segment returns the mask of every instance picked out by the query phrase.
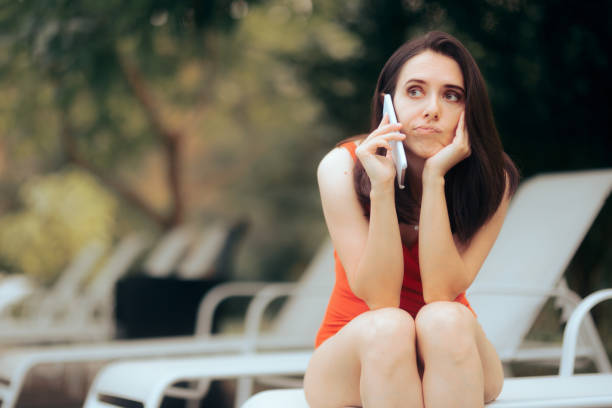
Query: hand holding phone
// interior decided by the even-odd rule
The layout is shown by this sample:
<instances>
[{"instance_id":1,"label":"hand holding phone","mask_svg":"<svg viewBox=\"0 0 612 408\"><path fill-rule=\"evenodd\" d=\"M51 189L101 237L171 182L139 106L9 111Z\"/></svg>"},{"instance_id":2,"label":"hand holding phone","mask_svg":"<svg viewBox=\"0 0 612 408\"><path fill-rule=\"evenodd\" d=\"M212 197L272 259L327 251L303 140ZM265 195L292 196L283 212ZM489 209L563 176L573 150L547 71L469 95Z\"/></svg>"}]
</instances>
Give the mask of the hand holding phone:
<instances>
[{"instance_id":1,"label":"hand holding phone","mask_svg":"<svg viewBox=\"0 0 612 408\"><path fill-rule=\"evenodd\" d=\"M398 185L400 189L404 189L404 183L405 171L407 167L407 161L402 141L393 140L389 142L392 146L391 154L396 168L396 173ZM385 113L387 113L391 124L396 124L398 123L390 94L384 94L383 109L383 117Z\"/></svg>"}]
</instances>

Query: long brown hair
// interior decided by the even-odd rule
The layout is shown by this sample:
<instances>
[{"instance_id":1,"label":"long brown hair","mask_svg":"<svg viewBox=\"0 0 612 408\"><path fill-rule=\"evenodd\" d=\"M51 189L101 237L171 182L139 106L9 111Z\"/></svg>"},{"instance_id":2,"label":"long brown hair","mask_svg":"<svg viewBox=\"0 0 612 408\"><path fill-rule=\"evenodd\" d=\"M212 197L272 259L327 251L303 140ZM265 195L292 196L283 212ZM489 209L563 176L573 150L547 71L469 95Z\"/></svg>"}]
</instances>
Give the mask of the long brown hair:
<instances>
[{"instance_id":1,"label":"long brown hair","mask_svg":"<svg viewBox=\"0 0 612 408\"><path fill-rule=\"evenodd\" d=\"M394 94L399 74L404 64L411 58L427 50L431 50L451 58L457 62L463 75L466 90L465 109L465 123L469 136L471 155L454 166L445 176L445 192L452 233L457 235L461 242L467 243L481 226L493 215L502 200L507 181L511 195L515 192L519 179L519 172L509 156L504 152L498 132L496 128L484 80L475 61L469 52L459 41L449 34L437 31L433 31L402 45L387 61L380 74L372 101L371 131L375 129L382 119L382 106L381 93ZM399 222L410 224L417 224L420 211L420 203L412 196L410 188L400 189L395 183L395 204ZM370 180L361 163L358 159L354 168L354 186L365 215L369 218L370 198ZM355 137L344 141L339 144L359 138Z\"/></svg>"}]
</instances>

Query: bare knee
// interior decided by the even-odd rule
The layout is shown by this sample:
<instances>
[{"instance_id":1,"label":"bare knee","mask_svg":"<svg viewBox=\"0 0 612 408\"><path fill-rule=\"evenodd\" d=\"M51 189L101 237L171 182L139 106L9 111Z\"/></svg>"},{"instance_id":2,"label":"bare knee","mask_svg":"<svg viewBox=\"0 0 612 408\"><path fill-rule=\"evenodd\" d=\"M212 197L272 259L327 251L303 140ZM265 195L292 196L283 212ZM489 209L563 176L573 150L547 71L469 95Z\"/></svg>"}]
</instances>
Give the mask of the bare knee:
<instances>
[{"instance_id":1,"label":"bare knee","mask_svg":"<svg viewBox=\"0 0 612 408\"><path fill-rule=\"evenodd\" d=\"M311 360L304 379L304 390L309 406L318 408L361 405L360 387L362 370L367 366L378 375L392 375L395 369L406 361L406 358L416 358L414 321L410 315L401 309L387 308L366 312L352 320L335 335L319 346Z\"/></svg>"},{"instance_id":2,"label":"bare knee","mask_svg":"<svg viewBox=\"0 0 612 408\"><path fill-rule=\"evenodd\" d=\"M383 308L365 313L357 318L362 327L361 342L362 347L376 347L380 344L396 343L405 343L406 338L414 340L415 336L415 324L410 314L399 308Z\"/></svg>"},{"instance_id":3,"label":"bare knee","mask_svg":"<svg viewBox=\"0 0 612 408\"><path fill-rule=\"evenodd\" d=\"M407 358L416 357L415 340L415 324L413 318L406 312L398 308L384 308L375 310L363 315L362 323L363 327L361 335L359 350L362 362L368 362L380 365L399 363Z\"/></svg>"},{"instance_id":4,"label":"bare knee","mask_svg":"<svg viewBox=\"0 0 612 408\"><path fill-rule=\"evenodd\" d=\"M418 313L415 320L416 335L420 350L425 359L428 352L444 354L453 361L461 361L473 354L476 349L474 330L474 319L469 310L462 305L455 302L440 301L427 304Z\"/></svg>"}]
</instances>

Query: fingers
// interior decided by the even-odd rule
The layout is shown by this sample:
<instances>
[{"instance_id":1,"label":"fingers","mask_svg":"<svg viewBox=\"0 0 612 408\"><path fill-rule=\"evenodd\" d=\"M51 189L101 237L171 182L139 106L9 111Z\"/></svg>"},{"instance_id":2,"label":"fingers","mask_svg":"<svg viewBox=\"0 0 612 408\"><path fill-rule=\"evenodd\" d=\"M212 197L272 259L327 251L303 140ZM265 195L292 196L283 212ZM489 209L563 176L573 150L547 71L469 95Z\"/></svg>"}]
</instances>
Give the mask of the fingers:
<instances>
[{"instance_id":1,"label":"fingers","mask_svg":"<svg viewBox=\"0 0 612 408\"><path fill-rule=\"evenodd\" d=\"M392 149L392 146L387 140L380 138L371 141L364 145L362 143L363 149L361 150L364 150L370 153L375 153L379 148L383 148L389 151Z\"/></svg>"},{"instance_id":2,"label":"fingers","mask_svg":"<svg viewBox=\"0 0 612 408\"><path fill-rule=\"evenodd\" d=\"M399 123L393 124L389 123L389 116L385 113L377 129L370 133L357 148L356 152L359 157L364 157L368 155L376 155L378 150L382 155L381 149L386 149L387 154L382 157L389 156L392 146L391 141L403 141L406 137L404 134L399 132L403 126Z\"/></svg>"},{"instance_id":3,"label":"fingers","mask_svg":"<svg viewBox=\"0 0 612 408\"><path fill-rule=\"evenodd\" d=\"M461 115L459 119L456 132L455 141L460 148L462 153L466 157L471 154L471 150L469 140L469 136L467 130L465 126L465 110Z\"/></svg>"},{"instance_id":4,"label":"fingers","mask_svg":"<svg viewBox=\"0 0 612 408\"><path fill-rule=\"evenodd\" d=\"M384 134L393 132L397 133L402 127L401 123L392 124L390 123L388 114L385 113L377 129L376 129L363 141L366 142L369 140Z\"/></svg>"},{"instance_id":5,"label":"fingers","mask_svg":"<svg viewBox=\"0 0 612 408\"><path fill-rule=\"evenodd\" d=\"M369 135L366 139L367 140L384 134L392 132L396 133L401 129L402 125L400 124L386 124L380 126Z\"/></svg>"},{"instance_id":6,"label":"fingers","mask_svg":"<svg viewBox=\"0 0 612 408\"><path fill-rule=\"evenodd\" d=\"M378 127L379 128L380 128L385 125L390 123L390 121L389 117L387 113L384 113L381 121Z\"/></svg>"},{"instance_id":7,"label":"fingers","mask_svg":"<svg viewBox=\"0 0 612 408\"><path fill-rule=\"evenodd\" d=\"M394 141L403 141L407 137L403 134L398 132L387 133L369 138L360 144L360 146L363 146L366 150L371 151L373 146L379 147L383 144L389 145L389 142Z\"/></svg>"},{"instance_id":8,"label":"fingers","mask_svg":"<svg viewBox=\"0 0 612 408\"><path fill-rule=\"evenodd\" d=\"M390 141L401 141L405 139L405 135L396 132L383 135L380 136L361 143L356 150L357 156L363 159L368 156L377 156L390 157L390 153L393 149L393 145ZM385 149L387 154L385 154L379 149Z\"/></svg>"},{"instance_id":9,"label":"fingers","mask_svg":"<svg viewBox=\"0 0 612 408\"><path fill-rule=\"evenodd\" d=\"M460 116L456 127L455 134L456 137L460 137L462 133L463 133L465 129L464 122L465 111L463 111Z\"/></svg>"}]
</instances>

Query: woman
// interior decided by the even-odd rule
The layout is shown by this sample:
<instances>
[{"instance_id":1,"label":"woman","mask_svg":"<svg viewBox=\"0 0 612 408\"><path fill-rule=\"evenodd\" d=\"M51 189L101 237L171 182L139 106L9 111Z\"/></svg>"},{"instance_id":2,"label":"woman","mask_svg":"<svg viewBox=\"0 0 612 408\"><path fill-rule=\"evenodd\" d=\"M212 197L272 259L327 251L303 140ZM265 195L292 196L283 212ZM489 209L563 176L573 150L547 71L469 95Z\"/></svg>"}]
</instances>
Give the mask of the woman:
<instances>
[{"instance_id":1,"label":"woman","mask_svg":"<svg viewBox=\"0 0 612 408\"><path fill-rule=\"evenodd\" d=\"M379 77L373 100L372 131L368 136L349 139L327 154L318 167L318 178L324 215L336 253L336 282L304 381L306 397L312 408L369 407L481 407L498 396L503 382L502 366L494 348L480 326L464 294L478 272L500 231L510 199L518 183L518 171L503 150L495 126L483 79L473 58L458 40L443 32L431 32L400 47L386 63ZM405 178L406 189L398 189L390 149L392 140L402 141L408 162ZM390 124L387 115L382 115L382 93L391 94L399 124Z\"/></svg>"}]
</instances>

